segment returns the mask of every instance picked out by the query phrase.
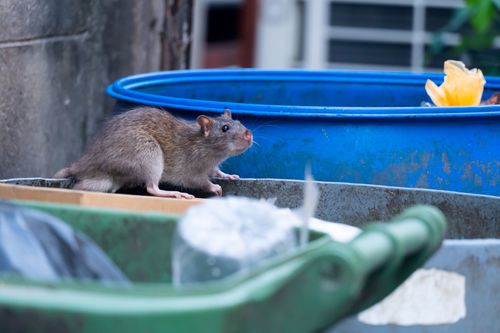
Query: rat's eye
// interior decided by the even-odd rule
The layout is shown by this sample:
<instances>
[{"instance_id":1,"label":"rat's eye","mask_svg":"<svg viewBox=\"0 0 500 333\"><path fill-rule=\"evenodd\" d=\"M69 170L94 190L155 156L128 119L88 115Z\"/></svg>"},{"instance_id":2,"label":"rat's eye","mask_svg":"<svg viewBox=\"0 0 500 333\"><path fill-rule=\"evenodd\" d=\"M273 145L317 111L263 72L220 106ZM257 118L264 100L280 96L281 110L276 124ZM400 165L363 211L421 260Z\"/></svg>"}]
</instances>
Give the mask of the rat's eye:
<instances>
[{"instance_id":1,"label":"rat's eye","mask_svg":"<svg viewBox=\"0 0 500 333\"><path fill-rule=\"evenodd\" d=\"M222 129L223 132L227 132L230 128L228 125L224 125L223 124Z\"/></svg>"}]
</instances>

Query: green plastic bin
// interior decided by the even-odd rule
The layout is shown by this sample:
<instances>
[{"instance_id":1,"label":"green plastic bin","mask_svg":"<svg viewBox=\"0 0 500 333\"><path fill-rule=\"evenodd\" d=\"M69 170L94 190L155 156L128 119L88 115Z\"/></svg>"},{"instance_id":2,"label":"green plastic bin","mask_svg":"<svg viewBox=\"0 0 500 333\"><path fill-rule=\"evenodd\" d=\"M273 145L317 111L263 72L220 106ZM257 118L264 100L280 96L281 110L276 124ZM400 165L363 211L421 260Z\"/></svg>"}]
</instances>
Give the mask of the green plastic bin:
<instances>
[{"instance_id":1,"label":"green plastic bin","mask_svg":"<svg viewBox=\"0 0 500 333\"><path fill-rule=\"evenodd\" d=\"M200 289L177 290L171 286L171 243L178 216L153 213L133 213L114 210L81 208L77 206L17 201L24 206L40 209L55 215L93 239L133 282L130 286L116 286L91 282L68 281L60 283L38 283L19 278L0 278L0 332L240 332L311 332L329 327L340 319L364 309L385 297L428 259L439 247L444 236L446 225L445 218L439 210L431 206L418 206L408 209L388 223L370 223L359 236L348 244L338 243L320 233L311 233L308 245L292 254L270 260L251 273L238 274L216 282L207 283Z\"/></svg>"}]
</instances>

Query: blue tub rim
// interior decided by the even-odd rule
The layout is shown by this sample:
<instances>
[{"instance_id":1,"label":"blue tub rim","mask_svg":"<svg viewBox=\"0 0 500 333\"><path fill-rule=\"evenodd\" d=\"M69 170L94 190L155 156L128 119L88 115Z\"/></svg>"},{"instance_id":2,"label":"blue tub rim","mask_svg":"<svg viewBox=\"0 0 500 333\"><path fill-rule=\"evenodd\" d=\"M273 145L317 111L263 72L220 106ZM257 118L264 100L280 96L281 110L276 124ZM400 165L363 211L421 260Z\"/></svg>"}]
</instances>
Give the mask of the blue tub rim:
<instances>
[{"instance_id":1,"label":"blue tub rim","mask_svg":"<svg viewBox=\"0 0 500 333\"><path fill-rule=\"evenodd\" d=\"M387 84L414 85L421 85L424 90L425 80L430 79L438 84L442 82L444 74L429 73L331 70L304 70L300 69L286 70L268 70L244 68L181 70L153 72L128 76L120 79L109 85L106 90L107 94L119 101L131 102L140 105L146 105L192 111L221 113L225 108L230 108L233 114L276 117L321 118L427 118L500 117L500 105L466 107L357 107L286 105L275 105L211 101L213 100L193 99L164 96L136 91L132 89L164 84L172 84L178 82L203 81L220 82L230 80L252 81L261 80L317 81L325 81ZM500 77L486 77L486 88L500 90Z\"/></svg>"}]
</instances>

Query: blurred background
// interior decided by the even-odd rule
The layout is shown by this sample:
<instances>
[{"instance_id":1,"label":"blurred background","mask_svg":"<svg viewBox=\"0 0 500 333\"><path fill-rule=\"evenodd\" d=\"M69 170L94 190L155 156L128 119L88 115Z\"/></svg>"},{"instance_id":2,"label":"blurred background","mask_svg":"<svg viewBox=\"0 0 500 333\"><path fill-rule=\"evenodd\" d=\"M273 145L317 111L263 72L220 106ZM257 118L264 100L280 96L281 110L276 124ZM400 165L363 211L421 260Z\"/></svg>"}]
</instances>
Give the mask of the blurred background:
<instances>
[{"instance_id":1,"label":"blurred background","mask_svg":"<svg viewBox=\"0 0 500 333\"><path fill-rule=\"evenodd\" d=\"M461 60L471 66L482 68L487 74L498 75L500 68L500 1L490 0L362 0L195 0L192 66L196 68L238 65L236 66L267 68L358 69L400 71L442 71L443 61L452 58Z\"/></svg>"},{"instance_id":2,"label":"blurred background","mask_svg":"<svg viewBox=\"0 0 500 333\"><path fill-rule=\"evenodd\" d=\"M113 100L105 95L105 88L114 81L127 75L172 69L233 67L380 70L389 71L442 72L444 59L460 59L468 66L481 68L486 75L500 75L500 0L332 0L43 0L0 0L0 178L39 176L52 176L55 171L78 158L104 121L112 112Z\"/></svg>"}]
</instances>

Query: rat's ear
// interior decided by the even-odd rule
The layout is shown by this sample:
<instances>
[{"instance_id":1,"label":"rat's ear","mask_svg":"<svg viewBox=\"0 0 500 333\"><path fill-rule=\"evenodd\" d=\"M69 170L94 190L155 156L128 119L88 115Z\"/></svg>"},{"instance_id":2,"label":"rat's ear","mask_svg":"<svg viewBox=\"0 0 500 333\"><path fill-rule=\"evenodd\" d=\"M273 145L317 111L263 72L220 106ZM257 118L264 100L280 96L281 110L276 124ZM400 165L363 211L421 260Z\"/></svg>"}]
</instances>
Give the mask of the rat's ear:
<instances>
[{"instance_id":1,"label":"rat's ear","mask_svg":"<svg viewBox=\"0 0 500 333\"><path fill-rule=\"evenodd\" d=\"M208 136L208 135L210 131L213 126L213 120L206 116L202 115L201 115L197 117L197 123L199 124L204 135L204 136Z\"/></svg>"},{"instance_id":2,"label":"rat's ear","mask_svg":"<svg viewBox=\"0 0 500 333\"><path fill-rule=\"evenodd\" d=\"M232 119L232 117L231 112L229 108L226 108L222 116L222 118L225 118Z\"/></svg>"}]
</instances>

